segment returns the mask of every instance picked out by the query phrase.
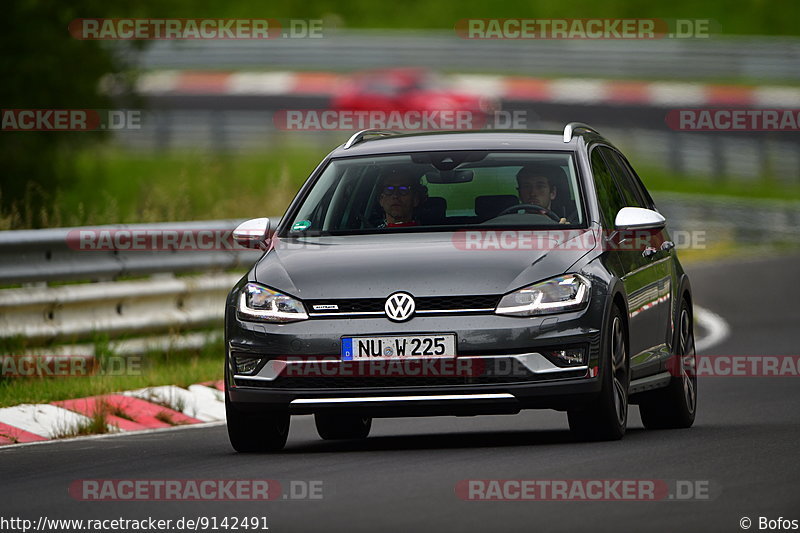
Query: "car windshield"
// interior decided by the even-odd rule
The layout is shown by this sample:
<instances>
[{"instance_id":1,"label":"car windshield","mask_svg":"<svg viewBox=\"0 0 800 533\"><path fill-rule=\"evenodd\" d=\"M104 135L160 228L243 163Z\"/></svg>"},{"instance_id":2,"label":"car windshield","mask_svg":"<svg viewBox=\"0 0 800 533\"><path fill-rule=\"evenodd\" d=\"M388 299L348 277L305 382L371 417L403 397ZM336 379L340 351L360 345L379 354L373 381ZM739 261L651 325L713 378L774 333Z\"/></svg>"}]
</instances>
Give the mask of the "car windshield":
<instances>
[{"instance_id":1,"label":"car windshield","mask_svg":"<svg viewBox=\"0 0 800 533\"><path fill-rule=\"evenodd\" d=\"M314 236L435 230L448 231L476 226L545 229L582 226L585 219L573 154L569 152L517 152L453 151L449 152L428 152L332 159L294 211L285 234Z\"/></svg>"}]
</instances>

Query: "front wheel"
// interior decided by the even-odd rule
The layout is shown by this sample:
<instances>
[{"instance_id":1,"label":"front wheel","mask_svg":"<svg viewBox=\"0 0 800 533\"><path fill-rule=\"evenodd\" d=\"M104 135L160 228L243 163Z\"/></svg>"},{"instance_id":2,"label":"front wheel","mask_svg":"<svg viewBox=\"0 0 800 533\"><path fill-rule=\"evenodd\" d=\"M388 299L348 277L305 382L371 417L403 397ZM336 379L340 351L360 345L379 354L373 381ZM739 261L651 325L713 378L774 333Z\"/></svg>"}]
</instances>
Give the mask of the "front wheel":
<instances>
[{"instance_id":1,"label":"front wheel","mask_svg":"<svg viewBox=\"0 0 800 533\"><path fill-rule=\"evenodd\" d=\"M695 419L697 400L696 358L693 331L693 322L689 304L682 300L675 338L675 353L671 358L668 365L672 377L669 385L665 388L650 392L642 398L639 408L643 425L648 429L688 428L692 426Z\"/></svg>"},{"instance_id":2,"label":"front wheel","mask_svg":"<svg viewBox=\"0 0 800 533\"><path fill-rule=\"evenodd\" d=\"M629 360L627 352L626 331L621 311L614 305L604 342L601 359L601 373L602 387L598 398L589 406L568 411L569 427L578 439L591 441L606 440L619 440L624 436L627 423L629 376Z\"/></svg>"},{"instance_id":3,"label":"front wheel","mask_svg":"<svg viewBox=\"0 0 800 533\"><path fill-rule=\"evenodd\" d=\"M315 422L318 434L322 439L327 440L362 439L366 438L371 430L372 418L355 415L348 415L321 413L315 413Z\"/></svg>"},{"instance_id":4,"label":"front wheel","mask_svg":"<svg viewBox=\"0 0 800 533\"><path fill-rule=\"evenodd\" d=\"M230 443L237 452L247 453L272 452L283 449L287 440L290 422L290 417L288 413L263 413L253 414L240 412L231 403L226 394L225 399L227 426Z\"/></svg>"}]
</instances>

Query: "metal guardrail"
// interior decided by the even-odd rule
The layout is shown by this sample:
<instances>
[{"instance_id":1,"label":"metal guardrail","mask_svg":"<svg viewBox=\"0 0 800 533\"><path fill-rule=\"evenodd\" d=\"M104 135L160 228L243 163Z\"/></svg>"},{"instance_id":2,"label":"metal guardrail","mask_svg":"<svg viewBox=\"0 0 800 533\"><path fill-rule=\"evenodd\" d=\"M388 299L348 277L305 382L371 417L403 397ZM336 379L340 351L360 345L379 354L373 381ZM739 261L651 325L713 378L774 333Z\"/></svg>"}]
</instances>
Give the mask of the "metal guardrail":
<instances>
[{"instance_id":1,"label":"metal guardrail","mask_svg":"<svg viewBox=\"0 0 800 533\"><path fill-rule=\"evenodd\" d=\"M423 66L446 70L479 71L526 75L658 78L703 80L713 78L775 80L800 80L800 39L793 37L735 37L715 35L702 39L612 40L471 40L459 38L453 30L383 30L326 30L324 38L226 41L156 41L140 52L127 48L122 52L144 69L203 69L257 68L328 69L347 70L404 66Z\"/></svg>"},{"instance_id":2,"label":"metal guardrail","mask_svg":"<svg viewBox=\"0 0 800 533\"><path fill-rule=\"evenodd\" d=\"M749 199L720 196L698 196L689 194L653 192L655 203L667 219L667 223L669 231L705 231L705 244L711 246L725 242L731 242L737 244L770 246L781 245L800 245L800 202L790 201Z\"/></svg>"},{"instance_id":3,"label":"metal guardrail","mask_svg":"<svg viewBox=\"0 0 800 533\"><path fill-rule=\"evenodd\" d=\"M202 328L221 324L224 310L223 302L230 289L240 279L241 274L218 274L193 277L79 284L51 287L33 287L0 290L0 337L21 337L34 342L89 338L98 332L111 336L151 333Z\"/></svg>"},{"instance_id":4,"label":"metal guardrail","mask_svg":"<svg viewBox=\"0 0 800 533\"><path fill-rule=\"evenodd\" d=\"M0 338L20 337L35 345L91 338L99 332L109 336L136 335L190 330L220 325L224 309L222 303L229 290L241 278L241 273L227 274L227 270L248 268L260 255L261 251L239 248L233 242L231 234L240 221L234 220L204 221L8 231L0 232L0 286L20 284L24 286L0 289ZM125 242L134 247L133 235L157 235L157 249L149 250L146 239L133 249L116 249L116 244L106 247L101 239L115 235L128 236ZM163 337L155 346L183 345L197 347L199 342L195 337ZM114 350L135 352L151 349L154 343L142 341L115 345ZM72 345L66 350L74 354L93 352L93 346ZM162 248L167 234L175 238L173 247ZM154 275L151 279L112 281L121 278ZM174 277L174 273L203 273L198 276ZM90 282L51 286L48 282ZM204 237L209 249L197 244ZM91 241L80 241L88 235Z\"/></svg>"},{"instance_id":5,"label":"metal guardrail","mask_svg":"<svg viewBox=\"0 0 800 533\"><path fill-rule=\"evenodd\" d=\"M82 228L66 228L6 231L0 232L0 285L39 282L68 281L91 281L112 280L125 276L134 276L160 273L201 272L212 270L224 270L251 265L261 255L259 251L239 248L232 244L231 233L240 220L216 220L210 221L97 226ZM195 249L189 251L181 250L179 241L172 249L162 250L133 249L129 250L109 249L95 249L81 244L81 231L110 235L120 231L145 233L153 232L162 234L169 230L178 235L198 236L201 232L210 233L214 239L228 243L231 247L211 250Z\"/></svg>"}]
</instances>

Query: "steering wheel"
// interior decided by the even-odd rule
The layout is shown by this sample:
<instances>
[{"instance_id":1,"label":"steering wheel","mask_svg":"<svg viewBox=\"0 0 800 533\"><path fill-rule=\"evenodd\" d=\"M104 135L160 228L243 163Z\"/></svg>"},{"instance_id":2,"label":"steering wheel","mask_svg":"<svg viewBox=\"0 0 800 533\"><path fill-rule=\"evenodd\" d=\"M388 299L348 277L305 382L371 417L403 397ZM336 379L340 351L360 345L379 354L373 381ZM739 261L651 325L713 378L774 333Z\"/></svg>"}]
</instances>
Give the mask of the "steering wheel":
<instances>
[{"instance_id":1,"label":"steering wheel","mask_svg":"<svg viewBox=\"0 0 800 533\"><path fill-rule=\"evenodd\" d=\"M556 222L560 222L561 218L558 214L551 210L535 204L529 204L521 203L508 207L498 214L497 217L513 213L522 210L538 214L544 215Z\"/></svg>"}]
</instances>

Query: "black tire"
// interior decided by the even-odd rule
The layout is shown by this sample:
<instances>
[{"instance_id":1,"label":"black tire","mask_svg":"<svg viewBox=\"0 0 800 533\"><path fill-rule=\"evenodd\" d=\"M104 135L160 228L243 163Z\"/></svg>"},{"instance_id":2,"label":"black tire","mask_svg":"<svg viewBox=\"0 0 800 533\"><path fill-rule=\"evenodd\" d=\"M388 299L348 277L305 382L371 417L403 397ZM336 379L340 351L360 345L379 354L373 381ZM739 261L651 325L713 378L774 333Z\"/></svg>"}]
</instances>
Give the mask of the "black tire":
<instances>
[{"instance_id":1,"label":"black tire","mask_svg":"<svg viewBox=\"0 0 800 533\"><path fill-rule=\"evenodd\" d=\"M240 412L232 405L226 393L225 399L228 435L232 446L239 453L255 453L274 452L283 449L286 443L288 436L290 421L289 413L265 413L253 414Z\"/></svg>"},{"instance_id":2,"label":"black tire","mask_svg":"<svg viewBox=\"0 0 800 533\"><path fill-rule=\"evenodd\" d=\"M362 439L366 438L369 434L372 422L372 418L355 415L329 414L324 413L316 413L314 418L318 434L322 439L327 440Z\"/></svg>"},{"instance_id":3,"label":"black tire","mask_svg":"<svg viewBox=\"0 0 800 533\"><path fill-rule=\"evenodd\" d=\"M674 344L675 352L669 362L668 367L673 376L666 388L653 391L642 397L639 408L642 424L648 429L671 429L692 427L695 419L697 404L696 356L694 342L692 311L687 302L683 299L679 312Z\"/></svg>"},{"instance_id":4,"label":"black tire","mask_svg":"<svg viewBox=\"0 0 800 533\"><path fill-rule=\"evenodd\" d=\"M591 404L579 409L568 410L568 418L570 429L579 440L593 441L608 440L620 440L624 435L626 430L628 409L629 367L630 365L627 346L627 332L622 312L614 305L609 321L607 330L604 335L601 362L601 374L602 386L600 394Z\"/></svg>"}]
</instances>

